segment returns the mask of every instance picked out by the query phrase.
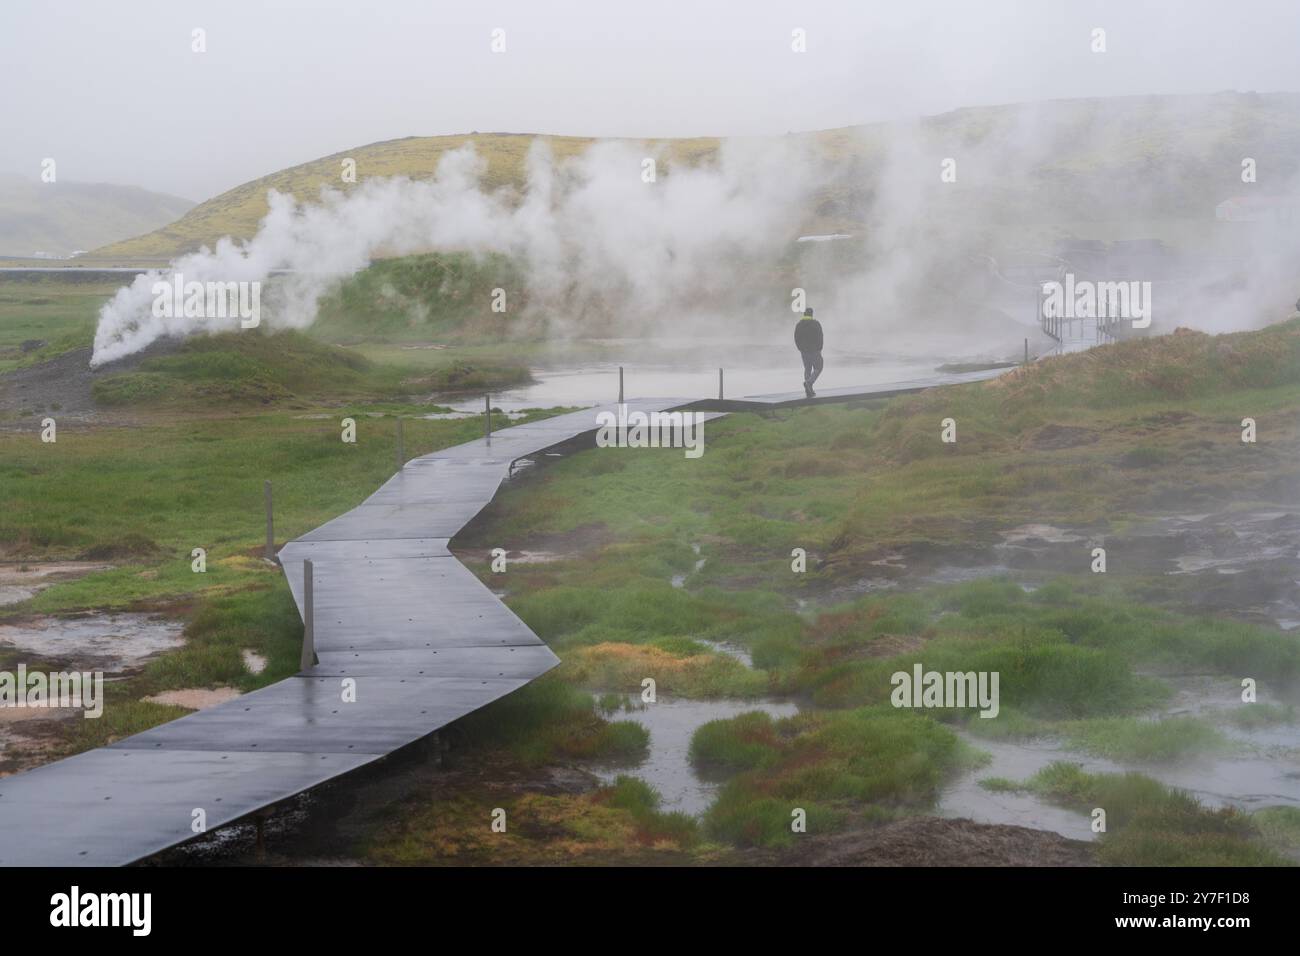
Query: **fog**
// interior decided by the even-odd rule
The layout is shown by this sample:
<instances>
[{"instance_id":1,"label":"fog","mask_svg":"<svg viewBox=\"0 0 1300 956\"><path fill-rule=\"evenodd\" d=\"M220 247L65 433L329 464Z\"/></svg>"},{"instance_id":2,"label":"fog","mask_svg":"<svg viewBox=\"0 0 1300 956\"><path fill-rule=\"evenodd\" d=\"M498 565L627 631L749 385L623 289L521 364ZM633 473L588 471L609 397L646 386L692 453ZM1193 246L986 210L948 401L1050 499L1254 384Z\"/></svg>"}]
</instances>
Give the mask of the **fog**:
<instances>
[{"instance_id":1,"label":"fog","mask_svg":"<svg viewBox=\"0 0 1300 956\"><path fill-rule=\"evenodd\" d=\"M852 0L811 2L662 0L646 8L579 0L391 0L375 5L339 0L137 0L117 5L88 0L6 0L0 16L0 86L12 92L0 121L0 170L38 177L43 158L56 158L61 178L137 185L199 201L269 172L363 144L404 136L493 131L609 136L770 135L932 114L965 106L1094 96L1296 89L1300 82L1294 39L1300 35L1300 7L1288 0L981 0ZM1093 28L1106 29L1107 52L1091 52ZM490 52L491 30L505 29L506 52ZM806 30L806 53L790 49L795 28ZM192 30L205 30L206 52L193 53Z\"/></svg>"},{"instance_id":2,"label":"fog","mask_svg":"<svg viewBox=\"0 0 1300 956\"><path fill-rule=\"evenodd\" d=\"M488 189L472 150L449 155L433 181L367 181L346 196L328 191L303 203L273 195L268 218L248 244L225 241L172 265L190 281L261 281L280 268L292 274L269 285L264 319L271 328L307 326L321 297L376 256L447 250L508 254L523 266L524 288L505 290L526 331L542 319L553 334L715 334L763 339L785 337L792 288L803 288L841 347L992 354L1007 350L1024 333L990 284L988 260L1046 251L1053 235L1107 235L1102 223L1181 220L1213 222L1214 203L1241 192L1237 166L1268 122L1239 130L1232 115L1212 115L1213 93L1300 89L1294 38L1300 34L1300 8L1286 0L1100 0L1086 4L1047 0L789 3L716 4L667 0L645 10L582 2L388 3L374 7L346 2L41 3L12 0L0 31L0 81L13 91L0 138L0 168L34 178L51 158L62 180L123 182L201 200L276 170L377 140L478 130L625 137L731 136L719 157L694 168L662 162L653 184L641 176L647 148L611 141L563 165L535 146L522 189ZM1216 331L1257 325L1295 299L1295 230L1264 225L1209 237L1187 230L1197 261L1235 260L1233 278L1180 293L1164 318ZM105 306L96 337L95 363L132 353L161 336L230 328L229 319L162 319L151 314L153 277L144 277ZM1286 155L1263 156L1258 190L1274 197L1296 195L1294 143ZM787 132L848 127L863 141L820 150ZM974 121L924 122L917 118L967 106L1028 104ZM853 232L853 240L795 248L796 235L822 229ZM1121 98L1177 93L1154 108ZM1101 109L1061 105L1076 98L1108 98ZM940 181L939 162L955 161L955 179Z\"/></svg>"}]
</instances>

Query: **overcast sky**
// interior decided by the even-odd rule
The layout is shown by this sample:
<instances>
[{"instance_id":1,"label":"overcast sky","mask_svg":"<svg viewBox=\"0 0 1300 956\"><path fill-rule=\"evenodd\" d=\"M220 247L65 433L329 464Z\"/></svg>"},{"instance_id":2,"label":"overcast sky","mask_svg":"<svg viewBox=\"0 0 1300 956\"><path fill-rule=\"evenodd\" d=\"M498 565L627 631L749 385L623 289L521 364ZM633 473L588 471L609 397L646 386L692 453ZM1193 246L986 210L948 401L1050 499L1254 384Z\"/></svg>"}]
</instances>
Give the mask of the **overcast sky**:
<instances>
[{"instance_id":1,"label":"overcast sky","mask_svg":"<svg viewBox=\"0 0 1300 956\"><path fill-rule=\"evenodd\" d=\"M752 0L501 0L4 0L0 5L0 170L38 177L42 158L55 157L60 179L134 184L199 200L271 171L377 140L478 130L596 135L663 136L782 133L935 113L962 106L1056 98L1151 93L1300 90L1300 4L1292 0ZM1090 51L1094 27L1105 28L1107 53ZM206 30L206 53L191 52L193 29ZM492 30L505 30L505 53L491 52ZM795 28L806 30L806 53L791 50Z\"/></svg>"}]
</instances>

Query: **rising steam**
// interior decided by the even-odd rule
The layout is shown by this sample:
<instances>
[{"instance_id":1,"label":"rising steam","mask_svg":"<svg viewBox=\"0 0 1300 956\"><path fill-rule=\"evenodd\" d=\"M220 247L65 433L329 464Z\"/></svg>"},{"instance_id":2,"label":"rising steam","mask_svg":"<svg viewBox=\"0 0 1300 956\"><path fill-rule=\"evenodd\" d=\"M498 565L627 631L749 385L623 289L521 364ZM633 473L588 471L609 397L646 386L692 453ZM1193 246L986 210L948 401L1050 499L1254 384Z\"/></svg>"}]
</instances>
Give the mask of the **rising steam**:
<instances>
[{"instance_id":1,"label":"rising steam","mask_svg":"<svg viewBox=\"0 0 1300 956\"><path fill-rule=\"evenodd\" d=\"M644 152L626 143L599 143L571 162L558 166L543 140L535 140L526 159L526 184L521 194L481 188L486 164L470 145L446 154L432 180L372 179L348 193L323 189L319 203L305 205L272 190L268 212L254 237L244 244L230 239L173 261L167 271L144 273L101 309L91 364L96 366L139 351L161 337L238 329L238 319L155 316L153 285L177 272L188 282L266 281L279 269L262 320L271 328L301 328L313 322L320 298L377 256L448 250L504 254L523 264L529 309L549 311L560 321L596 304L632 317L670 314L686 300L730 292L738 286L736 264L777 259L807 212L807 199L816 183L816 164L798 144L725 143L715 163L696 167L676 166L665 176L661 162L654 183L643 179Z\"/></svg>"},{"instance_id":2,"label":"rising steam","mask_svg":"<svg viewBox=\"0 0 1300 956\"><path fill-rule=\"evenodd\" d=\"M518 266L525 288L505 290L527 315L543 318L551 337L609 332L651 337L665 331L698 338L703 328L732 340L787 340L792 288L805 288L837 349L934 355L1006 355L1034 332L1032 285L1009 296L989 287L986 263L1050 249L1062 237L1144 238L1147 221L1173 225L1185 277L1162 288L1155 305L1156 332L1180 324L1215 332L1254 327L1285 317L1300 290L1300 242L1292 221L1216 224L1214 204L1236 194L1281 197L1300 215L1300 174L1295 156L1284 152L1261 159L1268 182L1242 184L1240 159L1259 142L1240 131L1265 110L1300 125L1300 96L1213 95L1054 102L953 113L917 122L797 136L724 142L714 160L696 165L659 163L656 182L642 178L645 147L625 141L600 142L564 164L554 161L544 138L531 143L522 190L484 188L485 163L470 146L447 153L431 180L370 179L346 194L326 188L314 204L271 192L267 217L249 242L227 240L170 264L188 282L264 281L278 273L263 293L263 321L271 328L305 327L314 320L320 298L376 257L454 250L507 255ZM118 292L99 314L92 366L133 354L161 337L235 329L237 319L155 317L152 285L167 274L149 273ZM808 227L855 233L845 243L792 243ZM1159 140L1159 163L1131 144ZM940 179L941 162L954 162L954 181Z\"/></svg>"}]
</instances>

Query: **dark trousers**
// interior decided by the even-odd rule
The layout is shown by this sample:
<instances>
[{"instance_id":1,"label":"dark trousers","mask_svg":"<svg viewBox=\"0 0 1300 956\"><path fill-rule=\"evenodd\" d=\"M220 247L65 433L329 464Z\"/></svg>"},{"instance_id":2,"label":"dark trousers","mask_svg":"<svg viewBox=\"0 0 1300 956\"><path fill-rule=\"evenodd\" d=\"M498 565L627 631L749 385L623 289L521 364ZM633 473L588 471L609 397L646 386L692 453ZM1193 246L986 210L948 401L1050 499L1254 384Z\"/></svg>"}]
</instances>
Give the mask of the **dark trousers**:
<instances>
[{"instance_id":1,"label":"dark trousers","mask_svg":"<svg viewBox=\"0 0 1300 956\"><path fill-rule=\"evenodd\" d=\"M805 383L810 386L814 383L821 373L823 368L823 358L820 350L816 351L800 351L804 367Z\"/></svg>"}]
</instances>

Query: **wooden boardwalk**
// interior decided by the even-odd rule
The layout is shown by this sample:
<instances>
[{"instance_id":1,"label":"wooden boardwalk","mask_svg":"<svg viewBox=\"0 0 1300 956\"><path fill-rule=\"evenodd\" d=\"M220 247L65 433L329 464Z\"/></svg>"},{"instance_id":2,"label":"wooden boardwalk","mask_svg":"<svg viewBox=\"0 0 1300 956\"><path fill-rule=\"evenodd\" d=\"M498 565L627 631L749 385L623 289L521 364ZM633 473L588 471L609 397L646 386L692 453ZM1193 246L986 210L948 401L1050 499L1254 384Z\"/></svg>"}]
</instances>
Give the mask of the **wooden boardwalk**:
<instances>
[{"instance_id":1,"label":"wooden boardwalk","mask_svg":"<svg viewBox=\"0 0 1300 956\"><path fill-rule=\"evenodd\" d=\"M940 376L934 376L867 387L830 388L815 391L815 397L807 398L803 392L776 393L721 399L709 399L692 403L691 407L723 411L748 411L766 408L788 408L871 399L884 399L901 395L917 393L941 385L953 385L986 380L997 377L1009 371L1011 366Z\"/></svg>"},{"instance_id":2,"label":"wooden boardwalk","mask_svg":"<svg viewBox=\"0 0 1300 956\"><path fill-rule=\"evenodd\" d=\"M491 500L515 462L596 431L597 413L617 409L611 404L501 430L493 435L411 460L361 505L286 545L278 555L301 613L303 606L303 561L312 560L316 664L288 679L117 742L0 780L0 866L125 865L194 838L200 810L210 831L364 766L511 692L559 663L539 638L450 553L447 542ZM800 394L705 402L677 398L629 400L628 409L646 411L715 407L717 411L807 404ZM814 401L841 401L902 393L893 385L859 390L834 389ZM908 392L958 379L936 378L927 383L898 383ZM355 702L343 702L346 686L354 687Z\"/></svg>"}]
</instances>

